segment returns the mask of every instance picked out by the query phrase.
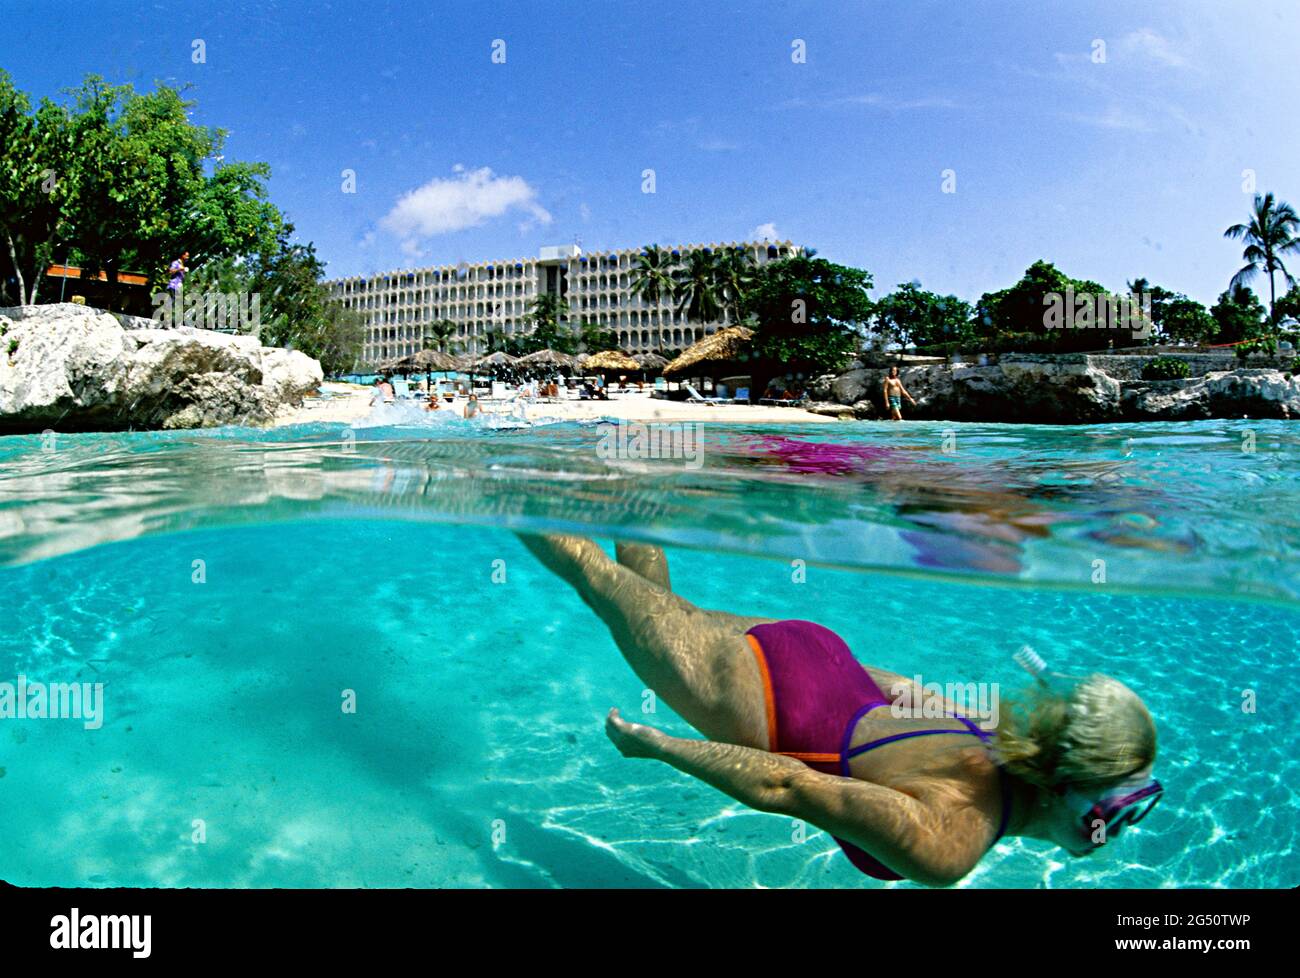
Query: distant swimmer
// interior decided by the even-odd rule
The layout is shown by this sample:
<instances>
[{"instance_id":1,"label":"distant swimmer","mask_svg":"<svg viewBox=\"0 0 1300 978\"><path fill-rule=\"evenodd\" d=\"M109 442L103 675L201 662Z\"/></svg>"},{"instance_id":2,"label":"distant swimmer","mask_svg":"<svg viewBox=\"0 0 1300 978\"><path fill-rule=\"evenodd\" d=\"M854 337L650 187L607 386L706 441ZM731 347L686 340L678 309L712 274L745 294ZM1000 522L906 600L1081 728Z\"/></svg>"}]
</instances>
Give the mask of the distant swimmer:
<instances>
[{"instance_id":1,"label":"distant swimmer","mask_svg":"<svg viewBox=\"0 0 1300 978\"><path fill-rule=\"evenodd\" d=\"M471 393L468 398L464 411L464 418L469 419L475 417L479 411L479 403L476 395Z\"/></svg>"},{"instance_id":2,"label":"distant swimmer","mask_svg":"<svg viewBox=\"0 0 1300 978\"><path fill-rule=\"evenodd\" d=\"M1142 700L1121 682L1098 673L1076 678L1053 673L1032 653L1016 656L1038 685L1015 703L973 719L942 698L942 709L911 679L859 663L838 635L814 622L743 616L698 608L672 591L665 554L655 546L619 543L615 559L586 537L525 535L520 538L542 563L566 581L605 623L625 659L644 683L707 739L677 738L609 711L605 732L625 757L659 759L752 808L808 822L830 833L855 868L875 878L946 887L968 875L992 846L1002 838L1025 837L1053 843L1075 856L1089 855L1148 814L1164 791L1151 775L1156 755L1156 728Z\"/></svg>"},{"instance_id":3,"label":"distant swimmer","mask_svg":"<svg viewBox=\"0 0 1300 978\"><path fill-rule=\"evenodd\" d=\"M902 397L906 397L912 407L916 408L916 403L899 378L899 370L897 366L891 366L887 377L884 382L883 387L885 402L885 409L890 415L890 420L902 421L901 406Z\"/></svg>"},{"instance_id":4,"label":"distant swimmer","mask_svg":"<svg viewBox=\"0 0 1300 978\"><path fill-rule=\"evenodd\" d=\"M390 404L395 402L395 393L393 388L386 378L381 376L376 378L370 404L373 406L378 403Z\"/></svg>"}]
</instances>

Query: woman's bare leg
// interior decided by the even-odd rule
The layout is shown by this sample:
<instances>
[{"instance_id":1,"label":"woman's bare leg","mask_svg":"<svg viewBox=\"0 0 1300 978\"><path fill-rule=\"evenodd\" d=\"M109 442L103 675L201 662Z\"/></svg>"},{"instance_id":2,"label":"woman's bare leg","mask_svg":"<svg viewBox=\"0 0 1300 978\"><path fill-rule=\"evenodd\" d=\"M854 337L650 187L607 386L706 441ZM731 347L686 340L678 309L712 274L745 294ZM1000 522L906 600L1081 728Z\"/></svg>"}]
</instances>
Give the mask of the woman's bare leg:
<instances>
[{"instance_id":1,"label":"woman's bare leg","mask_svg":"<svg viewBox=\"0 0 1300 978\"><path fill-rule=\"evenodd\" d=\"M744 634L749 627L772 619L752 618L702 610L619 562L612 561L596 543L580 536L520 536L523 543L549 568L571 584L582 598L605 623L627 662L644 683L707 739L766 749L768 745L764 693L758 668ZM667 567L660 554L660 564L666 581Z\"/></svg>"}]
</instances>

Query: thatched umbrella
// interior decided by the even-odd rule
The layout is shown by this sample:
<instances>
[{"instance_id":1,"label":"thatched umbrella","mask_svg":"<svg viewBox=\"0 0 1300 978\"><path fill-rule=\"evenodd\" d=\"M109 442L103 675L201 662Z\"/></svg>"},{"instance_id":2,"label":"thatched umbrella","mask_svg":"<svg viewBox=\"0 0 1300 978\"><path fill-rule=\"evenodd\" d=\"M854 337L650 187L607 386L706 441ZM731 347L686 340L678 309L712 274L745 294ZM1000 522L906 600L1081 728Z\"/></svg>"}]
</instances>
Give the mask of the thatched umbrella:
<instances>
[{"instance_id":1,"label":"thatched umbrella","mask_svg":"<svg viewBox=\"0 0 1300 978\"><path fill-rule=\"evenodd\" d=\"M402 373L408 375L413 371L413 366L410 361L410 357L405 356L403 357L393 357L380 361L376 366L377 373L385 375L390 374Z\"/></svg>"},{"instance_id":2,"label":"thatched umbrella","mask_svg":"<svg viewBox=\"0 0 1300 978\"><path fill-rule=\"evenodd\" d=\"M745 327L733 326L721 329L690 346L664 368L662 372L665 377L676 375L692 376L689 371L701 368L700 375L710 376L722 365L738 361L747 355L752 342L753 331Z\"/></svg>"},{"instance_id":3,"label":"thatched umbrella","mask_svg":"<svg viewBox=\"0 0 1300 978\"><path fill-rule=\"evenodd\" d=\"M429 349L424 349L412 355L410 359L415 367L426 372L452 372L461 370L464 365L460 358L440 351Z\"/></svg>"},{"instance_id":4,"label":"thatched umbrella","mask_svg":"<svg viewBox=\"0 0 1300 978\"><path fill-rule=\"evenodd\" d=\"M490 376L494 376L516 365L518 359L502 351L497 351L470 361L468 368L470 376L471 390L473 386L475 373L481 370Z\"/></svg>"},{"instance_id":5,"label":"thatched umbrella","mask_svg":"<svg viewBox=\"0 0 1300 978\"><path fill-rule=\"evenodd\" d=\"M464 365L460 358L443 352L431 349L423 349L403 359L409 362L414 369L426 372L426 384L431 390L433 386L431 376L433 372L459 372Z\"/></svg>"},{"instance_id":6,"label":"thatched umbrella","mask_svg":"<svg viewBox=\"0 0 1300 978\"><path fill-rule=\"evenodd\" d=\"M640 364L630 356L618 350L609 350L594 354L586 358L582 365L585 370L610 371L635 371L641 369Z\"/></svg>"},{"instance_id":7,"label":"thatched umbrella","mask_svg":"<svg viewBox=\"0 0 1300 978\"><path fill-rule=\"evenodd\" d=\"M578 358L548 348L533 352L518 359L516 365L528 367L550 367L569 370L574 369L578 363Z\"/></svg>"},{"instance_id":8,"label":"thatched umbrella","mask_svg":"<svg viewBox=\"0 0 1300 978\"><path fill-rule=\"evenodd\" d=\"M492 368L506 367L513 366L517 361L517 359L502 351L498 351L479 358L473 362L472 366L476 368L481 368L485 367Z\"/></svg>"},{"instance_id":9,"label":"thatched umbrella","mask_svg":"<svg viewBox=\"0 0 1300 978\"><path fill-rule=\"evenodd\" d=\"M633 359L637 361L643 371L650 372L660 371L668 365L669 361L662 356L654 353L642 353L644 354L634 355Z\"/></svg>"}]
</instances>

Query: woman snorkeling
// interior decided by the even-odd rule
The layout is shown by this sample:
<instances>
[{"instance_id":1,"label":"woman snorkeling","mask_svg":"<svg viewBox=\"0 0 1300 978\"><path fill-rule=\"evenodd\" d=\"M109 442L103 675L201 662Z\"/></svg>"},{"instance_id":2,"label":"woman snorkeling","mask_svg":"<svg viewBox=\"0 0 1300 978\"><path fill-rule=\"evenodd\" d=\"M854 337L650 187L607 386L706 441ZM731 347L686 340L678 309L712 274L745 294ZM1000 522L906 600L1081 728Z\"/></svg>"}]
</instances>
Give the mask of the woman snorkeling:
<instances>
[{"instance_id":1,"label":"woman snorkeling","mask_svg":"<svg viewBox=\"0 0 1300 978\"><path fill-rule=\"evenodd\" d=\"M625 658L641 680L707 739L680 739L609 712L605 731L624 757L657 759L705 782L752 808L803 820L831 833L856 868L875 878L947 886L965 877L999 838L1017 836L1050 841L1079 857L1094 851L1149 811L1163 790L1150 776L1157 749L1154 722L1139 697L1121 683L1100 673L1081 678L1047 676L1041 659L1017 657L1037 677L1038 687L1002 715L994 732L950 710L941 719L911 715L898 704L923 698L914 683L897 674L859 664L843 641L828 629L807 621L781 621L701 609L672 592L665 555L657 546L618 543L614 560L590 539L572 536L520 536L542 563L568 582L604 622Z\"/></svg>"}]
</instances>

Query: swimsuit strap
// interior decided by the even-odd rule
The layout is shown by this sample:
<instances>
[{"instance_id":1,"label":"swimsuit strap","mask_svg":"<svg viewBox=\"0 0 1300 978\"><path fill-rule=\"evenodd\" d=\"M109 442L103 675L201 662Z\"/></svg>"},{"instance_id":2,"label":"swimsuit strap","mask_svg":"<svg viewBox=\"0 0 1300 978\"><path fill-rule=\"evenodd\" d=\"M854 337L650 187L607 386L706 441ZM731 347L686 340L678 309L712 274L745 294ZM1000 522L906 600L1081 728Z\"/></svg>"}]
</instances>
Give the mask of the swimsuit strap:
<instances>
[{"instance_id":1,"label":"swimsuit strap","mask_svg":"<svg viewBox=\"0 0 1300 978\"><path fill-rule=\"evenodd\" d=\"M848 760L881 746L900 740L921 736L944 734L974 735L986 744L994 735L980 727L968 717L961 716L955 717L966 726L966 730L925 729L887 736L849 750L847 741L860 718L883 703L871 703L858 712L846 733L845 749L841 753L841 761L846 771ZM1002 809L994 844L1002 838L1008 825L1012 806L1011 787L1005 770L999 763L998 770Z\"/></svg>"},{"instance_id":2,"label":"swimsuit strap","mask_svg":"<svg viewBox=\"0 0 1300 978\"><path fill-rule=\"evenodd\" d=\"M959 716L954 718L960 720L968 730L930 729L912 731L886 736L851 749L846 744L843 756L846 760L892 742L922 736L944 734L975 735L983 741L990 739L992 735L982 729L967 717ZM850 733L862 716L885 703L872 703L858 713L850 726Z\"/></svg>"}]
</instances>

